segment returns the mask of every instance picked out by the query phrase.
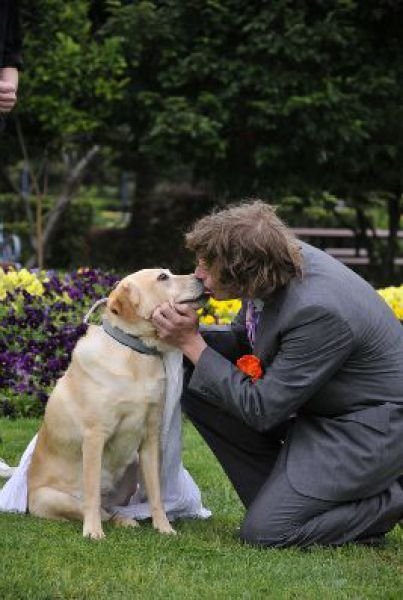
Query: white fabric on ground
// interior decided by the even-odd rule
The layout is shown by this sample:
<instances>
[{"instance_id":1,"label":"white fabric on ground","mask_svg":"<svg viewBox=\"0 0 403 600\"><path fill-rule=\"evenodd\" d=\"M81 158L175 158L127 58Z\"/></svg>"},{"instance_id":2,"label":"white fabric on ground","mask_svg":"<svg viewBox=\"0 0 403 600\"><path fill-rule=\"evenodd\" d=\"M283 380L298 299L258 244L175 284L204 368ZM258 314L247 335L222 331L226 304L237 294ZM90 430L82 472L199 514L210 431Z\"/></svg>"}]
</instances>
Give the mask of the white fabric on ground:
<instances>
[{"instance_id":1,"label":"white fabric on ground","mask_svg":"<svg viewBox=\"0 0 403 600\"><path fill-rule=\"evenodd\" d=\"M37 435L35 435L24 452L17 468L15 468L11 477L0 491L0 511L15 512L21 512L25 513L27 509L27 474L31 459L36 443Z\"/></svg>"},{"instance_id":2,"label":"white fabric on ground","mask_svg":"<svg viewBox=\"0 0 403 600\"><path fill-rule=\"evenodd\" d=\"M1 459L0 460L0 477L5 478L10 478L13 473L15 469L14 467L11 467Z\"/></svg>"},{"instance_id":3,"label":"white fabric on ground","mask_svg":"<svg viewBox=\"0 0 403 600\"><path fill-rule=\"evenodd\" d=\"M167 388L163 422L161 435L162 457L161 473L162 485L162 495L166 512L170 521L179 518L208 518L212 513L202 506L200 490L182 463L181 420L181 412L179 400L182 390L183 375L182 364L182 354L178 351L173 351L164 355L164 363L167 379ZM27 473L35 446L37 436L35 436L26 449L17 468L15 468L11 477L0 492L0 511L17 512L27 512ZM127 506L114 507L117 513L139 520L150 517L150 509L143 490L139 489ZM0 462L6 477L8 465Z\"/></svg>"}]
</instances>

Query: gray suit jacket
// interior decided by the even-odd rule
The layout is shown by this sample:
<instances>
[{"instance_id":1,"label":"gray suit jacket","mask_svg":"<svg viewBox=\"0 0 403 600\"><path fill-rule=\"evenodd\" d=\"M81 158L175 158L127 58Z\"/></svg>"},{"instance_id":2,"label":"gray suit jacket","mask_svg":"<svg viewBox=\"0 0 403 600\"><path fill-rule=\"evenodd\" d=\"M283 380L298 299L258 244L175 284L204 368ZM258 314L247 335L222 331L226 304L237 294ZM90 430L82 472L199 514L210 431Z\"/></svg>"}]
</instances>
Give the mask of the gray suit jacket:
<instances>
[{"instance_id":1,"label":"gray suit jacket","mask_svg":"<svg viewBox=\"0 0 403 600\"><path fill-rule=\"evenodd\" d=\"M263 378L254 383L236 368L231 361L213 348L223 334L230 358L253 351L247 344L244 322L244 308L228 333L212 332L206 336L210 345L202 354L190 380L189 387L209 401L235 415L259 431L268 431L293 415L297 415L284 447L287 457L287 474L293 488L305 495L326 500L345 501L372 496L387 488L403 471L403 328L390 309L373 288L355 273L331 257L307 244L301 243L304 260L304 274L302 280L296 279L267 299L259 323L253 353L261 359L265 370Z\"/></svg>"}]
</instances>

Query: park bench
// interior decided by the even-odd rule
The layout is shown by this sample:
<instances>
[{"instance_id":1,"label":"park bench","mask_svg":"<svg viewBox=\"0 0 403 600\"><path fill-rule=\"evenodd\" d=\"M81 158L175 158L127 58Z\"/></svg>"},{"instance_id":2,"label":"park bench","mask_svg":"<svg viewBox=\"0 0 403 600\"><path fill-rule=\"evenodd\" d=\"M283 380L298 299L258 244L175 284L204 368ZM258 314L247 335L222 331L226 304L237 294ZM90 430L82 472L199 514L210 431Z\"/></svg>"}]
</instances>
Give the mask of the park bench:
<instances>
[{"instance_id":1,"label":"park bench","mask_svg":"<svg viewBox=\"0 0 403 600\"><path fill-rule=\"evenodd\" d=\"M297 227L292 229L299 239L306 241L317 247L318 247L347 265L354 266L365 266L370 264L370 261L367 249L362 245L362 241L352 229L344 228L321 228ZM369 230L366 232L368 237L376 238L386 240L389 234L388 230L384 229L376 229L375 231ZM393 263L397 266L403 266L403 257L396 257ZM397 231L397 238L403 241L403 230Z\"/></svg>"}]
</instances>

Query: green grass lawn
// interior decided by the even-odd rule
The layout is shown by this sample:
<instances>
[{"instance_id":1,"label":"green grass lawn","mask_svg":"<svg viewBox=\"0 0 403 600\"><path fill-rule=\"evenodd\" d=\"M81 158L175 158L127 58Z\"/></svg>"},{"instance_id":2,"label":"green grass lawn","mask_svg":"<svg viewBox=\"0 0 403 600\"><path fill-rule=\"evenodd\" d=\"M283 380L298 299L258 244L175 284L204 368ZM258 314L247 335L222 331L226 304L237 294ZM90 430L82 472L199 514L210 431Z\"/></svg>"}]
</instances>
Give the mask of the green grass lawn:
<instances>
[{"instance_id":1,"label":"green grass lawn","mask_svg":"<svg viewBox=\"0 0 403 600\"><path fill-rule=\"evenodd\" d=\"M184 521L176 523L177 537L166 537L154 532L148 522L135 529L120 529L105 525L106 539L98 543L81 538L81 525L77 523L60 523L42 520L28 516L0 514L0 599L46 599L109 600L131 598L173 599L180 598L213 600L217 598L246 599L272 598L279 599L403 599L403 531L397 528L389 534L386 548L378 550L352 546L337 549L289 550L260 550L241 546L237 540L236 531L243 513L241 505L213 457L191 425L186 422L184 433L184 462L202 489L204 504L213 511L213 517L206 521ZM38 427L37 420L15 421L0 420L0 456L14 464Z\"/></svg>"}]
</instances>

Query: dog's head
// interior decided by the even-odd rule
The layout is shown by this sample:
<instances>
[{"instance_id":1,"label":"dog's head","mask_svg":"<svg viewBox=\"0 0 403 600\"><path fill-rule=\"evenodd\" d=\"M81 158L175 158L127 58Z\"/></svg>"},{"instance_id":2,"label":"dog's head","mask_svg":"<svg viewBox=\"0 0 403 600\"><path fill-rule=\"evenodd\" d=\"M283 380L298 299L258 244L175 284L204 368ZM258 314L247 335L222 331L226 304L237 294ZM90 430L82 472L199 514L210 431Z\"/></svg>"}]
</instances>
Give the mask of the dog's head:
<instances>
[{"instance_id":1,"label":"dog's head","mask_svg":"<svg viewBox=\"0 0 403 600\"><path fill-rule=\"evenodd\" d=\"M107 315L114 324L131 333L148 336L153 335L154 331L151 321L151 317L155 309L161 304L167 302L188 304L195 308L201 307L206 300L203 285L194 275L174 275L167 269L145 269L125 277L110 294L107 303Z\"/></svg>"}]
</instances>

